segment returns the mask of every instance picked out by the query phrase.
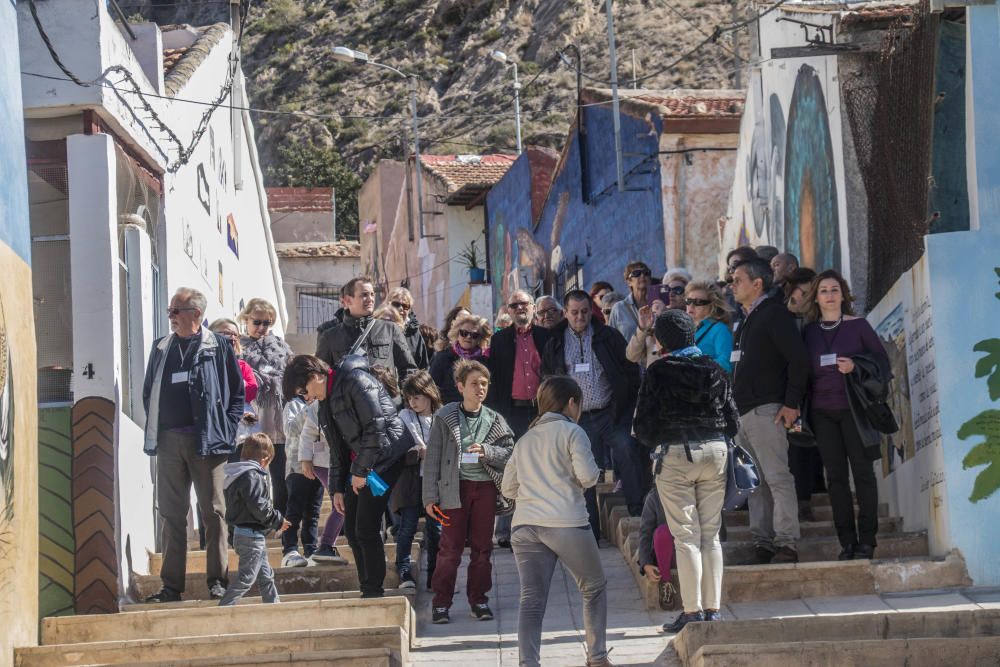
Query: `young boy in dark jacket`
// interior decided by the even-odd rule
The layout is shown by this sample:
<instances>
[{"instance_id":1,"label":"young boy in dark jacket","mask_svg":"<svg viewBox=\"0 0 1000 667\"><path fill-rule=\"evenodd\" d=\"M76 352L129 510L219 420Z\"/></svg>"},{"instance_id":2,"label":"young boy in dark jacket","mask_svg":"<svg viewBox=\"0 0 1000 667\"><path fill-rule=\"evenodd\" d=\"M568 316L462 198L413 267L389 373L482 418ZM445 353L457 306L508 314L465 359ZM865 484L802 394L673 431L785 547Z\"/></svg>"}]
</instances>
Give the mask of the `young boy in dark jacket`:
<instances>
[{"instance_id":1,"label":"young boy in dark jacket","mask_svg":"<svg viewBox=\"0 0 1000 667\"><path fill-rule=\"evenodd\" d=\"M274 508L271 493L268 466L274 456L274 446L267 434L257 433L247 437L242 445L241 461L224 465L224 491L226 502L226 520L234 529L233 545L239 557L239 569L237 577L229 586L219 606L233 605L248 592L259 576L261 595L265 603L279 602L272 569L268 562L265 535L272 530L283 531L289 527L289 522Z\"/></svg>"}]
</instances>

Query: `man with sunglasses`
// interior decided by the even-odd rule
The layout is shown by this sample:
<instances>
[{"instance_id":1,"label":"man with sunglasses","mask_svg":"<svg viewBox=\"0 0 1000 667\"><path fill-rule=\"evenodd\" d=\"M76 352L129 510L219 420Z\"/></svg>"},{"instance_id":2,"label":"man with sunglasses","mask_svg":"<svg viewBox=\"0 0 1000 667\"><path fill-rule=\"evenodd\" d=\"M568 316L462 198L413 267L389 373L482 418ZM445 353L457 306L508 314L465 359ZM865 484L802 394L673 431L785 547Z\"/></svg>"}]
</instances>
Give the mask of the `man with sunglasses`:
<instances>
[{"instance_id":1,"label":"man with sunglasses","mask_svg":"<svg viewBox=\"0 0 1000 667\"><path fill-rule=\"evenodd\" d=\"M150 602L178 602L186 586L187 518L190 507L190 491L193 484L205 532L207 585L212 599L221 599L225 593L228 567L223 467L234 448L238 423L244 413L244 382L233 347L227 339L202 326L208 299L200 292L190 288L179 288L167 308L172 333L154 342L145 375L143 398L146 415L144 451L151 456L156 456L156 492L162 525L162 589L145 601Z\"/></svg>"},{"instance_id":2,"label":"man with sunglasses","mask_svg":"<svg viewBox=\"0 0 1000 667\"><path fill-rule=\"evenodd\" d=\"M316 356L335 369L372 320L376 300L373 282L370 278L362 276L353 278L344 285L341 291L341 300L343 308L335 319L320 325ZM374 320L373 326L361 348L367 358L369 366L379 365L395 370L398 378L403 379L416 369L416 364L402 329L391 322L384 320Z\"/></svg>"},{"instance_id":3,"label":"man with sunglasses","mask_svg":"<svg viewBox=\"0 0 1000 667\"><path fill-rule=\"evenodd\" d=\"M630 516L640 516L644 500L643 461L639 443L631 437L631 422L640 381L640 368L626 357L626 341L616 329L592 320L591 297L583 290L572 290L563 297L567 319L552 331L542 353L542 378L554 375L567 375L575 379L583 391L582 412L579 422L590 440L594 458L602 468L606 468L607 453L611 453L616 478L621 481ZM601 534L596 500L596 489L592 487L585 494L592 529L596 539Z\"/></svg>"},{"instance_id":4,"label":"man with sunglasses","mask_svg":"<svg viewBox=\"0 0 1000 667\"><path fill-rule=\"evenodd\" d=\"M626 341L631 340L639 326L639 310L647 305L647 297L649 288L652 283L651 270L643 261L631 261L625 268L624 277L629 289L629 293L624 300L617 303L613 307L607 324L620 332Z\"/></svg>"}]
</instances>

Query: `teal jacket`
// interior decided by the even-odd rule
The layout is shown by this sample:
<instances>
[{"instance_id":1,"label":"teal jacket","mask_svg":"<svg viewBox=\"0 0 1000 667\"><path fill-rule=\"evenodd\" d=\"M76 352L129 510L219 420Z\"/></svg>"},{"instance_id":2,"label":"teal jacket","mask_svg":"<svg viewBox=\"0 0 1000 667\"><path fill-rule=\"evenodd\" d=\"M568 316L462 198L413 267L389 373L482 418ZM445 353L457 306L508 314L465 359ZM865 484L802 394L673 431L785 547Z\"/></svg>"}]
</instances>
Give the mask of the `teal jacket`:
<instances>
[{"instance_id":1,"label":"teal jacket","mask_svg":"<svg viewBox=\"0 0 1000 667\"><path fill-rule=\"evenodd\" d=\"M733 336L728 325L718 320L707 318L700 323L695 333L695 343L704 354L712 358L726 371L732 373L732 368L730 359L733 348Z\"/></svg>"}]
</instances>

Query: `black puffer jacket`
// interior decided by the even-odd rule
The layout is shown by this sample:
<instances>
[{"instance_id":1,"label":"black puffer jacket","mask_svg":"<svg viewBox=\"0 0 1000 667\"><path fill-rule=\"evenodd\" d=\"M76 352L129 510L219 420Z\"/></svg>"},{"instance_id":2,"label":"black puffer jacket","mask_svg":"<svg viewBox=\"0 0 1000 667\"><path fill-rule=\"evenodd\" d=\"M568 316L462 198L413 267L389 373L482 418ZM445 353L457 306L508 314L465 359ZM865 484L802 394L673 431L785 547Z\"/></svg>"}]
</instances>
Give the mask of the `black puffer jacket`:
<instances>
[{"instance_id":1,"label":"black puffer jacket","mask_svg":"<svg viewBox=\"0 0 1000 667\"><path fill-rule=\"evenodd\" d=\"M733 438L739 429L739 419L728 375L714 360L707 356L689 357L666 356L656 361L648 367L639 392L633 427L634 434L643 444L652 449L663 443L681 443L689 439L694 440L715 437L720 433Z\"/></svg>"},{"instance_id":2,"label":"black puffer jacket","mask_svg":"<svg viewBox=\"0 0 1000 667\"><path fill-rule=\"evenodd\" d=\"M376 320L372 329L363 345L368 361L372 365L380 365L396 371L397 377L404 378L416 368L410 348L401 328L388 321ZM320 332L315 355L332 367L336 367L340 361L350 350L352 346L370 322L371 318L356 318L344 311L339 318L323 324L318 328Z\"/></svg>"},{"instance_id":3,"label":"black puffer jacket","mask_svg":"<svg viewBox=\"0 0 1000 667\"><path fill-rule=\"evenodd\" d=\"M226 520L229 525L264 531L280 529L284 519L281 512L275 509L271 500L269 490L269 474L255 461L240 461L224 465L225 478L223 485L226 504Z\"/></svg>"},{"instance_id":4,"label":"black puffer jacket","mask_svg":"<svg viewBox=\"0 0 1000 667\"><path fill-rule=\"evenodd\" d=\"M378 473L392 466L413 444L397 414L393 400L384 387L369 371L369 364L360 354L345 358L337 370L326 398L319 405L319 424L330 446L330 484L332 492L343 492L347 487L348 477L352 475L364 477L373 469ZM351 453L356 455L352 463Z\"/></svg>"},{"instance_id":5,"label":"black puffer jacket","mask_svg":"<svg viewBox=\"0 0 1000 667\"><path fill-rule=\"evenodd\" d=\"M420 323L412 312L408 318L404 327L404 336L408 343L417 369L425 370L429 367L433 353L428 349L424 338L420 331Z\"/></svg>"}]
</instances>

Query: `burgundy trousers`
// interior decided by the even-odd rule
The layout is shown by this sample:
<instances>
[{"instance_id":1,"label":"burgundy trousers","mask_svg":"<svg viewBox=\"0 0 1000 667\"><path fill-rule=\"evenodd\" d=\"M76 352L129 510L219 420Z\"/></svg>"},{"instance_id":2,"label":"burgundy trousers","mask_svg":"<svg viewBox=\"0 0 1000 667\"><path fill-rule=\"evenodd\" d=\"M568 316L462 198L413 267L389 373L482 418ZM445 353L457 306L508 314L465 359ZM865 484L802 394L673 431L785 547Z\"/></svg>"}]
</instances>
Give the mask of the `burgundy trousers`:
<instances>
[{"instance_id":1,"label":"burgundy trousers","mask_svg":"<svg viewBox=\"0 0 1000 667\"><path fill-rule=\"evenodd\" d=\"M464 481L460 482L461 508L443 510L448 517L449 526L442 526L437 562L432 581L433 598L432 605L436 608L450 608L453 600L458 570L467 539L470 545L470 559L467 576L467 596L470 606L487 602L487 595L492 585L492 571L491 560L497 490L492 481Z\"/></svg>"}]
</instances>

